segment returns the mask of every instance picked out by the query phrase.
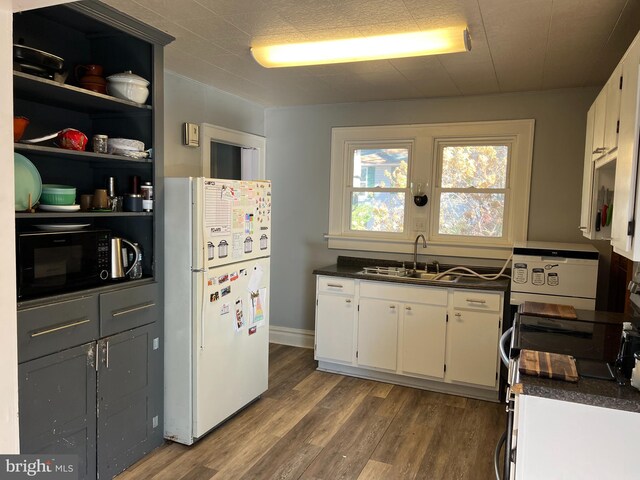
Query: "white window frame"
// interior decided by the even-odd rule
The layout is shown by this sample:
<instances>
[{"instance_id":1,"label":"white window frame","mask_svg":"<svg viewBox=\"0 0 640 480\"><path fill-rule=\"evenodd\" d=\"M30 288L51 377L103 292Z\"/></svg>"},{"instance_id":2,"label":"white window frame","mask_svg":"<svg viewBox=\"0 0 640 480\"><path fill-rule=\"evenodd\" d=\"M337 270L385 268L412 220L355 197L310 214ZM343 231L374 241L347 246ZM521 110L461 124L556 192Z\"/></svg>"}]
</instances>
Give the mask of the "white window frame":
<instances>
[{"instance_id":1,"label":"white window frame","mask_svg":"<svg viewBox=\"0 0 640 480\"><path fill-rule=\"evenodd\" d=\"M342 217L344 223L341 230L354 236L369 237L373 233L379 238L400 239L407 238L407 232L410 230L407 218L409 207L410 178L413 161L413 156L414 144L413 140L396 140L392 141L344 142L347 149L347 155L345 178L349 180L345 187L344 203ZM403 189L388 187L384 188L378 187L353 187L354 166L353 157L355 150L362 149L378 149L380 148L406 148L408 152L407 186ZM375 232L351 229L351 208L352 194L357 191L386 193L384 192L397 192L404 191L405 196L404 213L404 222L402 232Z\"/></svg>"},{"instance_id":2,"label":"white window frame","mask_svg":"<svg viewBox=\"0 0 640 480\"><path fill-rule=\"evenodd\" d=\"M421 233L426 234L428 241L428 249L425 253L433 255L502 259L508 258L514 242L527 240L531 175L535 120L529 118L517 120L358 127L336 127L332 129L329 223L329 231L326 236L329 248L396 253L412 253L415 237ZM508 183L510 191L508 208L505 218L505 235L499 241L471 238L453 238L437 235L437 213L434 209L436 191L437 159L437 142L462 141L477 142L486 139L509 139L512 143ZM359 144L366 145L374 143L379 145L400 141L411 141L413 146L408 173L408 186L423 185L423 191L430 199L425 207L416 206L411 200L416 191L412 189L405 207L405 231L403 235L349 230L350 208L350 196L346 192L353 179L348 174L350 145Z\"/></svg>"},{"instance_id":3,"label":"white window frame","mask_svg":"<svg viewBox=\"0 0 640 480\"><path fill-rule=\"evenodd\" d=\"M435 171L434 176L434 190L432 211L439 213L432 215L430 235L430 239L437 242L454 242L462 244L497 245L512 245L513 241L510 237L511 230L510 225L512 221L511 208L511 198L513 194L511 186L512 181L511 174L513 157L512 153L515 145L516 139L512 137L497 136L484 138L478 137L453 139L449 137L445 140L437 138L434 142ZM506 185L504 189L474 189L476 193L500 193L504 192L505 198L503 226L503 235L499 237L484 237L458 236L439 233L439 215L441 194L443 190L441 186L442 170L442 151L445 146L475 146L489 145L506 145L509 149L507 162ZM451 190L446 187L445 191ZM472 189L461 189L470 191Z\"/></svg>"}]
</instances>

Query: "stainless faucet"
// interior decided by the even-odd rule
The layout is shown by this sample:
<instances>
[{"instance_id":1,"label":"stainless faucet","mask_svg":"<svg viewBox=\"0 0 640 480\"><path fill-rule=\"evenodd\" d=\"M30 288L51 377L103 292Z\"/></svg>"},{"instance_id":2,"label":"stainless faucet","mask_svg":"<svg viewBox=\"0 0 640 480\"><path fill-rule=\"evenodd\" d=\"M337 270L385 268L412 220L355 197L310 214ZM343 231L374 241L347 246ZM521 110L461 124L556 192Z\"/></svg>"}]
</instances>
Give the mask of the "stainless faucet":
<instances>
[{"instance_id":1,"label":"stainless faucet","mask_svg":"<svg viewBox=\"0 0 640 480\"><path fill-rule=\"evenodd\" d=\"M423 244L422 243L423 248L427 248L427 245L426 240L423 234L419 234L416 238L414 242L414 252L413 259L414 257L413 266L413 270L416 271L417 269L417 248L419 239L422 238Z\"/></svg>"}]
</instances>

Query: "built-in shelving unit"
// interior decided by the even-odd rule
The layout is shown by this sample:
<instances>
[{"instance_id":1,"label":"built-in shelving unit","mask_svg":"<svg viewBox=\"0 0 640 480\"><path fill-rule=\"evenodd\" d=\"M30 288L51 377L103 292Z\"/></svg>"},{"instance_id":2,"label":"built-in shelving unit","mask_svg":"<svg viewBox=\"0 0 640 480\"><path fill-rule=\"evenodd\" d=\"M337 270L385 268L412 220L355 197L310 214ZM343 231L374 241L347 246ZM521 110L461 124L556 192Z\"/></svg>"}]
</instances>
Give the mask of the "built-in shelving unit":
<instances>
[{"instance_id":1,"label":"built-in shelving unit","mask_svg":"<svg viewBox=\"0 0 640 480\"><path fill-rule=\"evenodd\" d=\"M34 231L46 219L47 227L78 223L88 224L87 228L108 229L112 235L138 243L143 253L143 276L139 279L109 276L99 285L74 285L73 290L18 301L18 354L21 454L72 454L78 456L78 479L112 478L163 442L163 302L163 268L157 260L163 258L162 216L163 212L163 47L174 39L98 1L86 0L22 12L13 16L14 42L62 57L68 75L64 83L14 70L14 115L30 119L23 139L34 139L69 127L79 130L90 139L86 152L55 147L52 141L36 144L14 143L14 150L32 161L43 182L76 186L76 204L82 194L92 194L97 188L106 188L106 178L115 177L117 197L131 192L132 177L154 185L154 209L150 212L82 211L70 212L15 212L16 231ZM150 95L145 105L82 89L74 73L75 65L102 64L105 77L128 70L150 81ZM91 137L96 134L140 140L153 152L152 158L140 158L91 152Z\"/></svg>"}]
</instances>

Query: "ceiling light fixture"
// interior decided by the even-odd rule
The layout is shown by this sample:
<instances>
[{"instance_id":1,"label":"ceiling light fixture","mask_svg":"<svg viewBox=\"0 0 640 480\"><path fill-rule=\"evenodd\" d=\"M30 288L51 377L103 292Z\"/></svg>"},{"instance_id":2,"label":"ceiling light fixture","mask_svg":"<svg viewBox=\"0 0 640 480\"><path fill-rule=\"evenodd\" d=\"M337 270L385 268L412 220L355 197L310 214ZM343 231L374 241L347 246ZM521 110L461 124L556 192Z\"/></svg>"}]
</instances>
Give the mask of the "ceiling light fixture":
<instances>
[{"instance_id":1,"label":"ceiling light fixture","mask_svg":"<svg viewBox=\"0 0 640 480\"><path fill-rule=\"evenodd\" d=\"M250 49L255 60L265 68L302 66L410 57L471 51L471 41L467 27L451 27L436 30L336 40L267 46L257 46Z\"/></svg>"}]
</instances>

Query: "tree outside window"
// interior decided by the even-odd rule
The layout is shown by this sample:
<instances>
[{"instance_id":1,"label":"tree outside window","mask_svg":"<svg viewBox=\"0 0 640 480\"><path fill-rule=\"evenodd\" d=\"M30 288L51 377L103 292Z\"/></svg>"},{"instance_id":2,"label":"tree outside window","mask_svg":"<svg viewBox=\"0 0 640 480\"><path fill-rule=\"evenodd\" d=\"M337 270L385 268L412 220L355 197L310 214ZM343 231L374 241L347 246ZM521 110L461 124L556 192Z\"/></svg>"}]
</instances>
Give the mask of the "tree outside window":
<instances>
[{"instance_id":1,"label":"tree outside window","mask_svg":"<svg viewBox=\"0 0 640 480\"><path fill-rule=\"evenodd\" d=\"M400 233L404 232L407 178L409 158L409 148L357 148L352 150L353 184L351 196L350 230L395 233Z\"/></svg>"},{"instance_id":2,"label":"tree outside window","mask_svg":"<svg viewBox=\"0 0 640 480\"><path fill-rule=\"evenodd\" d=\"M439 207L438 234L445 235L497 238L503 237L504 233L505 206L508 190L509 145L445 145L440 150Z\"/></svg>"}]
</instances>

